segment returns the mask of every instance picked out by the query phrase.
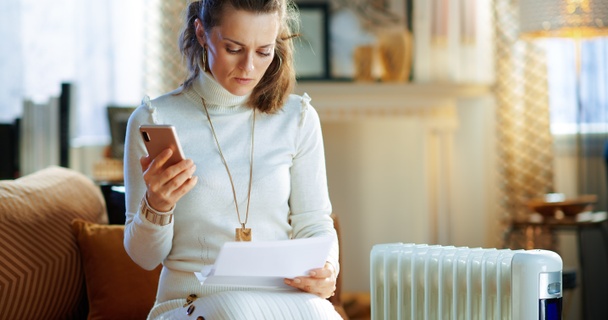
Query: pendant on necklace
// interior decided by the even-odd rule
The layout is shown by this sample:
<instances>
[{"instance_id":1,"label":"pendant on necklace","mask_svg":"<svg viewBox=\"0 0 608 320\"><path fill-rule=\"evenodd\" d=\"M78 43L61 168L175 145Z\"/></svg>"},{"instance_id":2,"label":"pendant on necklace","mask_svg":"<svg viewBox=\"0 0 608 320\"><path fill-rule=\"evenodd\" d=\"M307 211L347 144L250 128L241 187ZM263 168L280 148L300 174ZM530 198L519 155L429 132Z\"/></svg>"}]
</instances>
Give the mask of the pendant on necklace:
<instances>
[{"instance_id":1,"label":"pendant on necklace","mask_svg":"<svg viewBox=\"0 0 608 320\"><path fill-rule=\"evenodd\" d=\"M248 228L242 227L240 228L236 228L235 231L235 241L251 241L251 228Z\"/></svg>"}]
</instances>

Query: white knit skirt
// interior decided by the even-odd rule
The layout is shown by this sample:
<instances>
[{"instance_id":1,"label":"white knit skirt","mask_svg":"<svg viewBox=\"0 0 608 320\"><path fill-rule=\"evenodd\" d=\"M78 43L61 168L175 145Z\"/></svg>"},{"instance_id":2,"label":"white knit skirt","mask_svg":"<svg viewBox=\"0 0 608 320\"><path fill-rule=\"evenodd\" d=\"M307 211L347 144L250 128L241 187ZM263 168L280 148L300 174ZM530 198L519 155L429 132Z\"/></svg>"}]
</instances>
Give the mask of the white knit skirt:
<instances>
[{"instance_id":1,"label":"white knit skirt","mask_svg":"<svg viewBox=\"0 0 608 320\"><path fill-rule=\"evenodd\" d=\"M190 304L186 306L186 299L171 300L158 305L150 312L149 319L159 320L172 319L201 319L212 320L237 319L241 320L256 319L275 319L279 320L296 319L308 320L317 319L342 319L333 306L329 301L312 294L296 291L225 291L200 297Z\"/></svg>"}]
</instances>

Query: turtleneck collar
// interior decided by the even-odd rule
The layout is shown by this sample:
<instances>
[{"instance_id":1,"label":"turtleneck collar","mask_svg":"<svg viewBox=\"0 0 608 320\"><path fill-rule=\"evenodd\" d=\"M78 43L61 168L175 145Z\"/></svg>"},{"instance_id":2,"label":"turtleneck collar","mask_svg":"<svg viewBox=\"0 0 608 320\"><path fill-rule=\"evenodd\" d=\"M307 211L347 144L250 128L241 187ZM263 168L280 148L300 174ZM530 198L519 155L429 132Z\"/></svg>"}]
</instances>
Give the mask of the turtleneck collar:
<instances>
[{"instance_id":1,"label":"turtleneck collar","mask_svg":"<svg viewBox=\"0 0 608 320\"><path fill-rule=\"evenodd\" d=\"M194 82L192 87L196 94L205 99L206 104L208 108L218 109L218 111L223 109L226 111L237 111L237 109L246 108L245 104L249 96L250 95L240 96L234 95L228 91L209 74L206 72L202 72Z\"/></svg>"}]
</instances>

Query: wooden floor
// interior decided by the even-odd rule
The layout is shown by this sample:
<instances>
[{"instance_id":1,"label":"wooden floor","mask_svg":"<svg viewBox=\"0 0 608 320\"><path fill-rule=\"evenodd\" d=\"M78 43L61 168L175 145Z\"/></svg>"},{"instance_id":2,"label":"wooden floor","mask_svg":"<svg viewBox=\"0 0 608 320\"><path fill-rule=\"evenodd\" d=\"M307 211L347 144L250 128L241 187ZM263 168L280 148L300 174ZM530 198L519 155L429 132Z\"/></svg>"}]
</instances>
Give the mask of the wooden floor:
<instances>
[{"instance_id":1,"label":"wooden floor","mask_svg":"<svg viewBox=\"0 0 608 320\"><path fill-rule=\"evenodd\" d=\"M371 314L370 295L366 292L356 293L342 292L342 299L344 308L350 320L367 320L371 319Z\"/></svg>"}]
</instances>

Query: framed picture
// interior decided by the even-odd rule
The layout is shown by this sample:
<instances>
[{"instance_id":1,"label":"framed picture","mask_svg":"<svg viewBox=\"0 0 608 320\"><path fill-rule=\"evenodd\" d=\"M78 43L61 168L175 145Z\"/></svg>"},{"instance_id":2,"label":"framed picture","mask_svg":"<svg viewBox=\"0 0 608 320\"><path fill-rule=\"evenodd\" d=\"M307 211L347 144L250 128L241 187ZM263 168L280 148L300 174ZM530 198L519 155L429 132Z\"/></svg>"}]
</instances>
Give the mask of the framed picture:
<instances>
[{"instance_id":1,"label":"framed picture","mask_svg":"<svg viewBox=\"0 0 608 320\"><path fill-rule=\"evenodd\" d=\"M321 80L330 78L330 57L328 17L328 3L310 3L298 3L301 21L300 30L300 36L294 39L295 55L294 55L296 74L297 80Z\"/></svg>"},{"instance_id":2,"label":"framed picture","mask_svg":"<svg viewBox=\"0 0 608 320\"><path fill-rule=\"evenodd\" d=\"M132 112L136 109L135 107L121 106L108 106L107 111L109 124L111 139L111 152L112 158L123 160L127 123L129 118Z\"/></svg>"}]
</instances>

